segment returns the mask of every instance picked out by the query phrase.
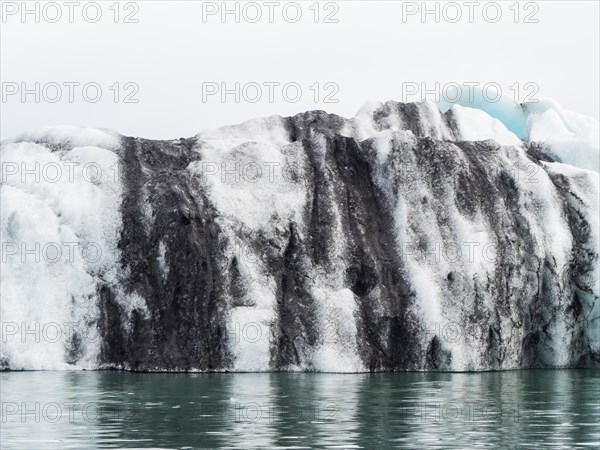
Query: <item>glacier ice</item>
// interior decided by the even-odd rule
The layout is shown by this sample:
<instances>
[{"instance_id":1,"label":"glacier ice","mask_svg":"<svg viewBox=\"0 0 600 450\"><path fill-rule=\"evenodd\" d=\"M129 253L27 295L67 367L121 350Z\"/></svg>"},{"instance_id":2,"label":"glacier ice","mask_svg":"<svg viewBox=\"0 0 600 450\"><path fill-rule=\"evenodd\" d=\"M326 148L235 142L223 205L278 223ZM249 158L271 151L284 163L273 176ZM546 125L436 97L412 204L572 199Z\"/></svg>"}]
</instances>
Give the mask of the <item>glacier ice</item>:
<instances>
[{"instance_id":1,"label":"glacier ice","mask_svg":"<svg viewBox=\"0 0 600 450\"><path fill-rule=\"evenodd\" d=\"M119 256L117 247L122 223L119 207L122 194L120 183L115 183L110 175L112 167L118 163L118 155L110 149L89 145L71 148L63 147L52 150L52 135L44 143L26 142L5 143L2 148L3 176L1 194L1 206L3 255L1 278L2 292L1 311L3 327L3 360L9 360L11 368L19 369L38 368L43 369L66 368L69 361L77 361L81 367L96 367L99 340L95 338L95 323L98 317L96 294L98 283L115 283ZM104 176L93 179L80 170L72 169L92 164L103 172ZM91 143L105 145L109 141L97 142L95 132L87 136ZM7 175L14 168L12 163L18 163L19 174ZM15 325L19 331L12 340L7 340ZM82 336L87 336L83 345L79 345ZM41 168L50 168L44 175ZM81 135L75 134L75 139L79 140Z\"/></svg>"},{"instance_id":2,"label":"glacier ice","mask_svg":"<svg viewBox=\"0 0 600 450\"><path fill-rule=\"evenodd\" d=\"M550 100L520 106L504 99L496 105L369 102L350 120L317 110L286 118L275 116L202 132L190 139L155 141L122 136L114 131L76 127L53 127L28 132L2 142L2 303L2 367L8 369L90 369L107 367L155 371L250 371L293 370L352 372L391 370L473 370L597 366L600 360L598 121L566 111ZM85 250L101 249L93 258ZM57 259L47 255L62 250Z\"/></svg>"},{"instance_id":3,"label":"glacier ice","mask_svg":"<svg viewBox=\"0 0 600 450\"><path fill-rule=\"evenodd\" d=\"M516 103L506 95L502 95L495 101L490 101L481 89L467 89L470 95L461 95L455 103L446 100L438 101L437 106L444 112L458 107L478 110L470 114L479 114L483 112L498 120L511 132L518 138L531 142L541 142L549 154L558 161L579 167L599 171L600 169L600 155L599 146L600 139L599 122L592 118L565 109L553 99L543 98L534 102ZM478 125L474 129L475 133L482 133Z\"/></svg>"}]
</instances>

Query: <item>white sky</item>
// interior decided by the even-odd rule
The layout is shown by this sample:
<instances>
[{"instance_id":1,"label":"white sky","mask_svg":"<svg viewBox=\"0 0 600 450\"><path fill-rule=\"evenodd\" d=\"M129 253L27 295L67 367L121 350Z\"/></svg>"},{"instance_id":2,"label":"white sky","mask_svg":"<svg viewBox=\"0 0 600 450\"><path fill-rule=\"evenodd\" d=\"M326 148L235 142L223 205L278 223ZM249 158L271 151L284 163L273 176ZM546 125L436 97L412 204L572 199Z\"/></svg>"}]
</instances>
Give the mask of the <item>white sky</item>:
<instances>
[{"instance_id":1,"label":"white sky","mask_svg":"<svg viewBox=\"0 0 600 450\"><path fill-rule=\"evenodd\" d=\"M350 117L368 100L402 100L402 82L433 83L461 82L499 83L508 95L511 84L532 82L540 86L535 98L552 97L568 109L599 118L599 1L535 2L540 9L534 16L540 23L521 23L535 6L520 4L520 23L514 23L513 1L502 3L502 18L496 23L485 22L481 8L490 2L482 1L475 10L474 23L468 23L468 5L456 1L464 16L458 23L438 22L430 15L424 24L417 15L402 20L403 1L338 2L337 23L313 23L312 1L301 3L303 17L296 24L282 20L281 5L275 9L274 23L268 23L268 6L258 1L264 16L258 23L236 22L231 15L225 24L215 15L202 22L202 2L176 2L150 1L138 2L137 23L114 23L111 2L102 2L102 17L96 24L83 21L81 7L89 2L81 1L72 23L68 23L68 6L56 1L64 16L55 24L30 16L24 24L19 15L3 14L0 35L0 76L4 92L23 83L31 89L37 81L51 98L56 94L49 82L63 85L62 97L54 104L28 94L24 103L18 94L2 98L0 125L2 139L39 126L68 124L112 128L126 135L165 139L191 136L202 130L271 114L290 115L306 110L320 109ZM304 91L297 104L284 101L280 87L274 89L275 102L270 104L266 86L258 103L236 102L231 94L224 104L217 95L202 101L202 82L232 83L297 82ZM86 101L76 86L73 103L69 103L66 82L98 83L104 92L97 104ZM114 102L110 86L120 82L122 95L125 82L137 83L137 103ZM323 103L323 96L332 90L321 90L321 98L316 103L309 86L334 82L340 90L333 96L339 103ZM134 7L120 4L121 18ZM333 9L321 2L321 18ZM449 18L454 16L454 10L446 9ZM531 92L522 89L520 98ZM55 14L47 7L48 18ZM432 9L436 2L427 2Z\"/></svg>"}]
</instances>

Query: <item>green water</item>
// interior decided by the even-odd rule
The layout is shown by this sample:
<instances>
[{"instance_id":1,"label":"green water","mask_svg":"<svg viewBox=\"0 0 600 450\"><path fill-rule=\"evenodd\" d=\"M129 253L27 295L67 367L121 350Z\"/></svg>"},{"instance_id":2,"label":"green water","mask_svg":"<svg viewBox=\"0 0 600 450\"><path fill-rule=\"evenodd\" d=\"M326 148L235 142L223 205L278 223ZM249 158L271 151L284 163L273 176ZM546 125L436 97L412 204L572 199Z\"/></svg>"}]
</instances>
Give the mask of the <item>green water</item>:
<instances>
[{"instance_id":1,"label":"green water","mask_svg":"<svg viewBox=\"0 0 600 450\"><path fill-rule=\"evenodd\" d=\"M0 448L4 449L73 448L372 448L551 448L598 447L600 439L600 370L539 370L465 374L430 373L362 374L139 374L116 372L6 372L1 374L2 415Z\"/></svg>"}]
</instances>

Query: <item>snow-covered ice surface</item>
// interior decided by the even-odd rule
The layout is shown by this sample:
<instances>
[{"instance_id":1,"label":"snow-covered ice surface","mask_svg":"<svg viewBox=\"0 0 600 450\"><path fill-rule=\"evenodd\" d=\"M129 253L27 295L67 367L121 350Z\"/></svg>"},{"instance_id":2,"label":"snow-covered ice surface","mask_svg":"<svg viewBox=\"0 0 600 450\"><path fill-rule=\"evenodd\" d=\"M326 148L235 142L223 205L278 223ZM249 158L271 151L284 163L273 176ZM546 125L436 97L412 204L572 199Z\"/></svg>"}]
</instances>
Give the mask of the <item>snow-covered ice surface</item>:
<instances>
[{"instance_id":1,"label":"snow-covered ice surface","mask_svg":"<svg viewBox=\"0 0 600 450\"><path fill-rule=\"evenodd\" d=\"M456 104L445 101L439 102L438 106L443 112L460 107L478 110L501 122L505 127L518 138L530 142L541 142L549 154L558 161L582 168L600 171L600 143L599 124L598 120L565 109L552 99L541 99L531 102L519 104L512 101L508 96L504 95L492 101L488 101L494 94L484 95L481 89L465 89L465 95L461 95ZM474 132L479 133L484 132L476 125ZM490 121L483 119L482 124ZM459 124L459 128L464 124Z\"/></svg>"},{"instance_id":2,"label":"snow-covered ice surface","mask_svg":"<svg viewBox=\"0 0 600 450\"><path fill-rule=\"evenodd\" d=\"M119 209L122 195L121 185L117 180L119 158L114 150L119 147L120 137L102 131L69 127L25 133L13 143L3 143L1 154L3 173L1 196L2 241L1 308L3 339L2 359L14 369L64 369L74 362L79 367L96 368L100 342L95 329L99 314L96 297L98 283L116 284L119 255L117 248L122 222Z\"/></svg>"},{"instance_id":3,"label":"snow-covered ice surface","mask_svg":"<svg viewBox=\"0 0 600 450\"><path fill-rule=\"evenodd\" d=\"M1 275L2 367L13 369L73 369L115 367L136 370L184 370L247 371L300 370L346 372L390 370L481 370L535 367L597 366L600 360L598 121L566 111L550 100L520 106L505 99L491 105L478 99L468 104L370 102L351 120L316 110L287 118L275 116L202 132L190 139L155 141L120 136L115 131L75 127L55 127L28 132L2 142L2 270Z\"/></svg>"}]
</instances>

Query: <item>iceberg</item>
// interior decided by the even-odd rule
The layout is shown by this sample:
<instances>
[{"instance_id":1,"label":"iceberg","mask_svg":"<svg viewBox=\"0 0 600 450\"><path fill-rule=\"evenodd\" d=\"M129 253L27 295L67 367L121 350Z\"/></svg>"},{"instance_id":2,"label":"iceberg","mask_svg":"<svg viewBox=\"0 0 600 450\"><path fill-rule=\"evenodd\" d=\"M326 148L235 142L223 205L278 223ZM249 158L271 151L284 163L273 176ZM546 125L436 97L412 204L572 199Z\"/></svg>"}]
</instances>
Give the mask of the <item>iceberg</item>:
<instances>
[{"instance_id":1,"label":"iceberg","mask_svg":"<svg viewBox=\"0 0 600 450\"><path fill-rule=\"evenodd\" d=\"M4 370L72 370L112 368L141 371L300 371L355 372L410 370L478 371L544 367L598 367L600 360L599 212L598 121L565 110L549 99L535 104L515 104L504 99L493 106L482 102L459 104L369 102L351 119L316 110L289 117L274 116L201 132L192 138L160 141L123 136L112 130L67 126L30 131L2 142L1 228L2 242L2 345L0 364Z\"/></svg>"}]
</instances>

